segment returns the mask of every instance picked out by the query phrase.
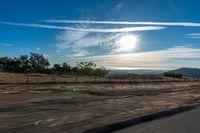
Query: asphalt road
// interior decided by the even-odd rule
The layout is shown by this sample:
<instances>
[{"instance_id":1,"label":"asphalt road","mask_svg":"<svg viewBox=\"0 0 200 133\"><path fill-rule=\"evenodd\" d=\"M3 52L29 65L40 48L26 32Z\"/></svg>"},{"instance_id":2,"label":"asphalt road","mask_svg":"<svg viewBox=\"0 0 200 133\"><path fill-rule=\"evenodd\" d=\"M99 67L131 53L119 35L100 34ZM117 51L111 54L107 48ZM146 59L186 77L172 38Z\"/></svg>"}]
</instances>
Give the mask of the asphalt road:
<instances>
[{"instance_id":1,"label":"asphalt road","mask_svg":"<svg viewBox=\"0 0 200 133\"><path fill-rule=\"evenodd\" d=\"M200 133L200 108L197 108L186 112L175 115L161 119L156 120L148 122L130 127L114 132L115 133Z\"/></svg>"}]
</instances>

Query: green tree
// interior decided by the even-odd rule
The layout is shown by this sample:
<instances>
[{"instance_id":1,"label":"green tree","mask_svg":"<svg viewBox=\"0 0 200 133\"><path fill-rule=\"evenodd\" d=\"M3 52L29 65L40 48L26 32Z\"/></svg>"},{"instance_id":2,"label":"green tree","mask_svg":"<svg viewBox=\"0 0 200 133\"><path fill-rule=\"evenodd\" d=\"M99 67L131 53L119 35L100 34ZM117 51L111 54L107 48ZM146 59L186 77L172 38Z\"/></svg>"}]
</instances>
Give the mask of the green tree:
<instances>
[{"instance_id":1,"label":"green tree","mask_svg":"<svg viewBox=\"0 0 200 133\"><path fill-rule=\"evenodd\" d=\"M45 71L48 67L50 64L47 58L46 58L41 54L34 53L30 53L30 58L29 59L31 68L31 72L40 72L38 73L42 72L46 72Z\"/></svg>"},{"instance_id":2,"label":"green tree","mask_svg":"<svg viewBox=\"0 0 200 133\"><path fill-rule=\"evenodd\" d=\"M54 66L52 68L52 72L60 75L61 73L62 75L63 70L62 66L59 64L54 64Z\"/></svg>"},{"instance_id":3,"label":"green tree","mask_svg":"<svg viewBox=\"0 0 200 133\"><path fill-rule=\"evenodd\" d=\"M27 55L22 55L19 57L20 65L21 70L22 68L23 73L27 73L31 71L31 67L29 59L29 56Z\"/></svg>"},{"instance_id":4,"label":"green tree","mask_svg":"<svg viewBox=\"0 0 200 133\"><path fill-rule=\"evenodd\" d=\"M100 68L95 69L95 76L103 77L106 76L107 72L108 73L106 69L102 67Z\"/></svg>"},{"instance_id":5,"label":"green tree","mask_svg":"<svg viewBox=\"0 0 200 133\"><path fill-rule=\"evenodd\" d=\"M0 69L7 72L24 73L48 73L65 74L70 74L86 76L100 76L102 77L106 75L107 73L106 69L102 67L101 68L97 68L97 66L95 63L87 61L85 62L77 62L76 66L72 67L68 64L65 62L61 64L54 64L52 68L49 68L49 64L50 66L48 59L46 58L41 54L34 53L30 53L30 55L22 55L18 58L0 57Z\"/></svg>"},{"instance_id":6,"label":"green tree","mask_svg":"<svg viewBox=\"0 0 200 133\"><path fill-rule=\"evenodd\" d=\"M5 57L1 57L0 60L0 68L5 71L8 72L21 72L20 69L20 60L19 62L18 58L11 58Z\"/></svg>"},{"instance_id":7,"label":"green tree","mask_svg":"<svg viewBox=\"0 0 200 133\"><path fill-rule=\"evenodd\" d=\"M71 66L64 62L63 64L62 62L62 67L64 75L65 74L70 74L72 69Z\"/></svg>"},{"instance_id":8,"label":"green tree","mask_svg":"<svg viewBox=\"0 0 200 133\"><path fill-rule=\"evenodd\" d=\"M175 72L165 72L164 75L166 77L180 78L184 77L180 74Z\"/></svg>"},{"instance_id":9,"label":"green tree","mask_svg":"<svg viewBox=\"0 0 200 133\"><path fill-rule=\"evenodd\" d=\"M6 66L8 62L9 58L7 57L1 57L0 60L0 68L3 70L5 70L7 66Z\"/></svg>"},{"instance_id":10,"label":"green tree","mask_svg":"<svg viewBox=\"0 0 200 133\"><path fill-rule=\"evenodd\" d=\"M79 75L88 76L94 76L95 74L95 72L96 64L95 64L92 62L77 62L76 68L77 66L79 74Z\"/></svg>"}]
</instances>

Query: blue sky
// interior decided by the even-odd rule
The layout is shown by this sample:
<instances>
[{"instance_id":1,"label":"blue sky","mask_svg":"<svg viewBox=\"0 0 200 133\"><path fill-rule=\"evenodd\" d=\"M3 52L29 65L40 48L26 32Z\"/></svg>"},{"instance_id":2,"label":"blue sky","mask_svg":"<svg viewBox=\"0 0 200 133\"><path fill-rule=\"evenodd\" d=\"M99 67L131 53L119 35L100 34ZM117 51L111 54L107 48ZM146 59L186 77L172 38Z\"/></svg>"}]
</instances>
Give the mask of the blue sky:
<instances>
[{"instance_id":1,"label":"blue sky","mask_svg":"<svg viewBox=\"0 0 200 133\"><path fill-rule=\"evenodd\" d=\"M73 64L78 61L92 61L101 66L112 69L175 69L181 67L200 67L200 20L199 9L200 1L196 0L188 1L190 0L0 0L0 56L17 56L23 54L27 54L31 52L41 53L48 57L51 63L60 63L64 61Z\"/></svg>"}]
</instances>

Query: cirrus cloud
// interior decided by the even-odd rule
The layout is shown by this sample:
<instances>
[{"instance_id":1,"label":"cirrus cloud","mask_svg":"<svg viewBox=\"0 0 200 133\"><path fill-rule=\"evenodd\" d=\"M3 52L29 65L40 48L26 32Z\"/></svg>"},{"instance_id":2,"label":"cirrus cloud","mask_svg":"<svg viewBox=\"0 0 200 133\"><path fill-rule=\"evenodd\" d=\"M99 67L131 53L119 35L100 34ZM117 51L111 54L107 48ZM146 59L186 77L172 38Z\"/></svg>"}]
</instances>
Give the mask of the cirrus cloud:
<instances>
[{"instance_id":1,"label":"cirrus cloud","mask_svg":"<svg viewBox=\"0 0 200 133\"><path fill-rule=\"evenodd\" d=\"M121 25L146 25L163 26L181 26L196 27L200 27L200 23L186 22L156 22L138 21L134 22L128 21L100 21L84 20L60 20L53 19L49 20L45 20L45 22L54 23L64 23L81 24L104 24Z\"/></svg>"},{"instance_id":2,"label":"cirrus cloud","mask_svg":"<svg viewBox=\"0 0 200 133\"><path fill-rule=\"evenodd\" d=\"M0 24L3 24L17 26L21 26L37 28L45 28L49 29L66 30L77 31L88 32L92 32L109 33L126 32L141 31L145 31L158 30L165 29L165 27L159 26L143 26L131 27L115 28L101 28L103 29L97 28L77 28L73 27L59 26L52 25L38 24L21 23L7 22L0 22Z\"/></svg>"}]
</instances>

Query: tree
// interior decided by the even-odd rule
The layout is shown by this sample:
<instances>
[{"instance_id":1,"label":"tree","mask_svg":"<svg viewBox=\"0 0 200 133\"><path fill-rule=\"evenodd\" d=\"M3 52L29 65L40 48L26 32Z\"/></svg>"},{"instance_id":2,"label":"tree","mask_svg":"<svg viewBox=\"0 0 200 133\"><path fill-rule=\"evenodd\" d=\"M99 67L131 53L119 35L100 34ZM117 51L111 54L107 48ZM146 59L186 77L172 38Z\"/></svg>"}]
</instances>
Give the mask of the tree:
<instances>
[{"instance_id":1,"label":"tree","mask_svg":"<svg viewBox=\"0 0 200 133\"><path fill-rule=\"evenodd\" d=\"M27 55L22 55L19 57L20 65L21 70L22 68L23 73L27 73L31 71L31 67L29 59L29 56Z\"/></svg>"},{"instance_id":2,"label":"tree","mask_svg":"<svg viewBox=\"0 0 200 133\"><path fill-rule=\"evenodd\" d=\"M7 63L8 63L9 58L7 57L1 57L0 60L0 68L5 71Z\"/></svg>"},{"instance_id":3,"label":"tree","mask_svg":"<svg viewBox=\"0 0 200 133\"><path fill-rule=\"evenodd\" d=\"M64 75L65 74L70 74L72 69L71 66L64 62L62 65Z\"/></svg>"},{"instance_id":4,"label":"tree","mask_svg":"<svg viewBox=\"0 0 200 133\"><path fill-rule=\"evenodd\" d=\"M20 61L16 58L1 57L0 60L0 68L5 71L10 72L21 72L20 69Z\"/></svg>"},{"instance_id":5,"label":"tree","mask_svg":"<svg viewBox=\"0 0 200 133\"><path fill-rule=\"evenodd\" d=\"M30 53L30 55L21 55L21 56L17 58L1 57L0 58L0 68L1 70L6 72L23 73L55 73L60 75L63 74L69 74L87 76L105 76L107 73L106 69L102 67L101 68L97 68L97 66L95 63L86 61L87 62L77 62L76 66L72 67L68 64L65 62L61 64L54 64L52 68L49 68L49 64L50 66L48 59L46 58L41 54L34 53Z\"/></svg>"},{"instance_id":6,"label":"tree","mask_svg":"<svg viewBox=\"0 0 200 133\"><path fill-rule=\"evenodd\" d=\"M63 65L59 64L54 64L53 68L52 69L53 72L60 75L65 74L71 74L72 73L72 69L71 66L64 62L64 63L61 64Z\"/></svg>"},{"instance_id":7,"label":"tree","mask_svg":"<svg viewBox=\"0 0 200 133\"><path fill-rule=\"evenodd\" d=\"M54 64L54 66L52 68L52 72L60 75L61 73L62 75L63 68L62 70L62 66L59 64Z\"/></svg>"},{"instance_id":8,"label":"tree","mask_svg":"<svg viewBox=\"0 0 200 133\"><path fill-rule=\"evenodd\" d=\"M164 75L166 77L180 78L184 77L180 74L175 72L165 72Z\"/></svg>"},{"instance_id":9,"label":"tree","mask_svg":"<svg viewBox=\"0 0 200 133\"><path fill-rule=\"evenodd\" d=\"M106 69L102 67L101 68L97 68L97 65L95 63L91 62L77 62L77 64L75 68L73 69L77 68L76 69L77 72L75 72L79 74L77 75L88 76L98 76L102 77L106 75L107 73Z\"/></svg>"},{"instance_id":10,"label":"tree","mask_svg":"<svg viewBox=\"0 0 200 133\"><path fill-rule=\"evenodd\" d=\"M77 66L79 73L79 75L88 76L94 76L95 75L95 71L94 71L96 67L96 66L97 65L92 62L77 62L76 68Z\"/></svg>"},{"instance_id":11,"label":"tree","mask_svg":"<svg viewBox=\"0 0 200 133\"><path fill-rule=\"evenodd\" d=\"M30 53L30 58L29 59L31 68L31 72L40 72L38 73L43 72L48 68L48 67L50 64L47 58L45 58L42 54Z\"/></svg>"},{"instance_id":12,"label":"tree","mask_svg":"<svg viewBox=\"0 0 200 133\"><path fill-rule=\"evenodd\" d=\"M106 76L107 72L108 73L106 69L102 67L101 68L97 68L95 71L95 76L103 77Z\"/></svg>"}]
</instances>

